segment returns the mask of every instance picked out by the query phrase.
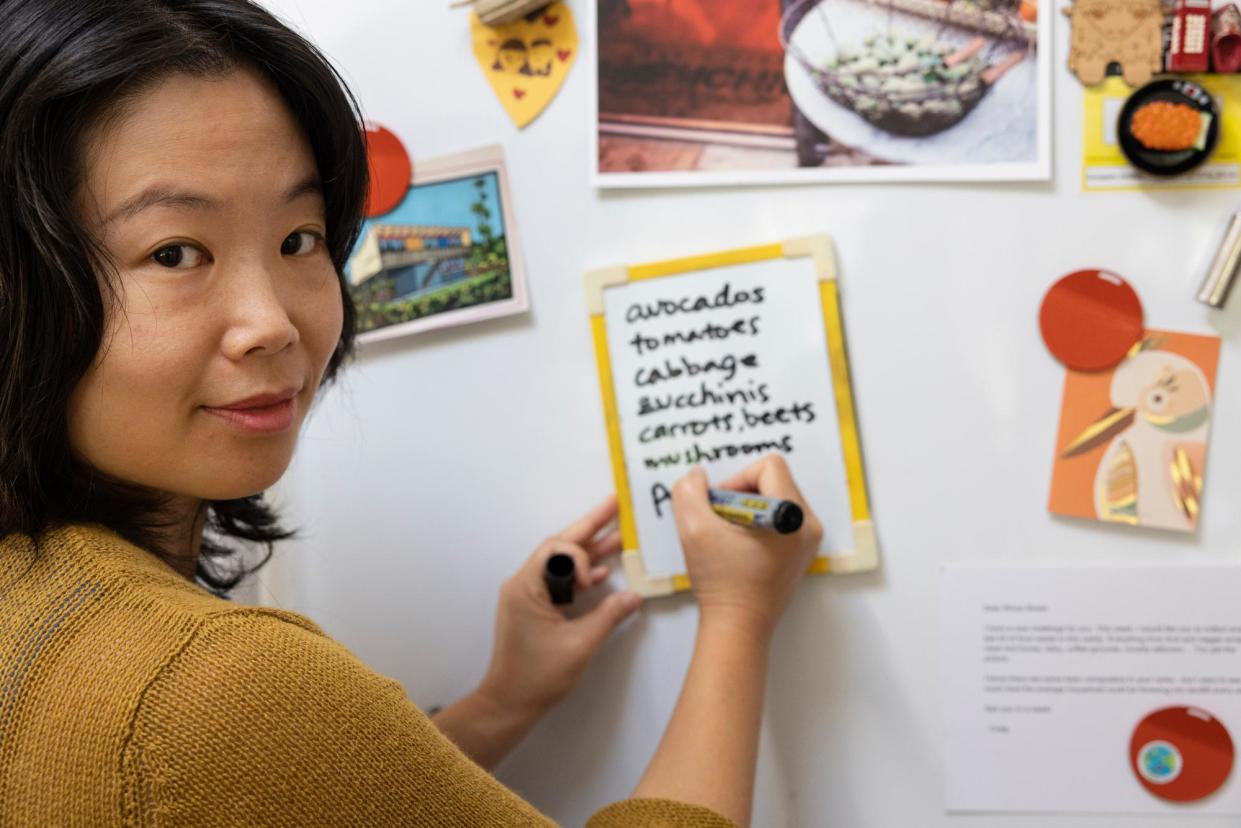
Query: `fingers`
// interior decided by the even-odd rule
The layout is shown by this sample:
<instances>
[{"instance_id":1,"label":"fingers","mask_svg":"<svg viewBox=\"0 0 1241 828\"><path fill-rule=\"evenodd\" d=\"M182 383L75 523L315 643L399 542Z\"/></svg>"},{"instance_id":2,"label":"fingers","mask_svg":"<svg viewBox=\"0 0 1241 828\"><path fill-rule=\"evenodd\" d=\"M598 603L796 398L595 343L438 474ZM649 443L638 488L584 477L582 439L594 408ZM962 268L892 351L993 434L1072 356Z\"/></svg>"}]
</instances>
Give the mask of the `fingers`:
<instances>
[{"instance_id":1,"label":"fingers","mask_svg":"<svg viewBox=\"0 0 1241 828\"><path fill-rule=\"evenodd\" d=\"M592 574L592 562L586 550L577 544L558 538L551 538L543 544L531 555L523 569L525 580L540 591L546 591L543 580L548 559L557 554L566 554L574 560L574 582L577 589L586 589L595 583Z\"/></svg>"},{"instance_id":2,"label":"fingers","mask_svg":"<svg viewBox=\"0 0 1241 828\"><path fill-rule=\"evenodd\" d=\"M787 464L781 454L768 454L737 474L718 484L718 488L756 492L768 497L792 500L805 507L806 503L792 476Z\"/></svg>"},{"instance_id":3,"label":"fingers","mask_svg":"<svg viewBox=\"0 0 1241 828\"><path fill-rule=\"evenodd\" d=\"M595 565L590 571L590 586L594 586L606 580L610 572L609 567L602 565Z\"/></svg>"},{"instance_id":4,"label":"fingers","mask_svg":"<svg viewBox=\"0 0 1241 828\"><path fill-rule=\"evenodd\" d=\"M699 467L695 466L683 477L674 484L671 494L672 506L679 533L682 538L692 537L713 521L718 520L710 506L706 473Z\"/></svg>"},{"instance_id":5,"label":"fingers","mask_svg":"<svg viewBox=\"0 0 1241 828\"><path fill-rule=\"evenodd\" d=\"M585 548L592 561L596 561L610 555L615 554L621 550L622 544L619 531L614 530L586 544Z\"/></svg>"},{"instance_id":6,"label":"fingers","mask_svg":"<svg viewBox=\"0 0 1241 828\"><path fill-rule=\"evenodd\" d=\"M571 622L586 632L592 650L598 647L610 632L623 621L635 612L642 605L642 598L637 593L625 591L611 594L594 609L585 615Z\"/></svg>"},{"instance_id":7,"label":"fingers","mask_svg":"<svg viewBox=\"0 0 1241 828\"><path fill-rule=\"evenodd\" d=\"M708 481L704 470L699 466L694 466L689 472L675 483L672 490L672 498L674 505L679 501L687 508L692 508L699 505L709 509Z\"/></svg>"},{"instance_id":8,"label":"fingers","mask_svg":"<svg viewBox=\"0 0 1241 828\"><path fill-rule=\"evenodd\" d=\"M792 501L801 506L805 517L801 534L817 542L822 535L822 527L793 478L787 463L782 454L774 453L765 456L731 477L718 483L718 488L739 491L752 491L767 497ZM677 501L674 488L674 509ZM703 475L704 492L705 497L705 475ZM684 531L684 526L678 522L679 527Z\"/></svg>"},{"instance_id":9,"label":"fingers","mask_svg":"<svg viewBox=\"0 0 1241 828\"><path fill-rule=\"evenodd\" d=\"M584 590L593 585L592 564L586 550L575 544L557 543L552 554L559 553L568 554L573 559L575 568L574 575L575 587L579 590Z\"/></svg>"},{"instance_id":10,"label":"fingers","mask_svg":"<svg viewBox=\"0 0 1241 828\"><path fill-rule=\"evenodd\" d=\"M615 495L610 495L600 503L576 521L560 532L557 536L578 545L585 545L602 529L615 518L617 511L617 503Z\"/></svg>"}]
</instances>

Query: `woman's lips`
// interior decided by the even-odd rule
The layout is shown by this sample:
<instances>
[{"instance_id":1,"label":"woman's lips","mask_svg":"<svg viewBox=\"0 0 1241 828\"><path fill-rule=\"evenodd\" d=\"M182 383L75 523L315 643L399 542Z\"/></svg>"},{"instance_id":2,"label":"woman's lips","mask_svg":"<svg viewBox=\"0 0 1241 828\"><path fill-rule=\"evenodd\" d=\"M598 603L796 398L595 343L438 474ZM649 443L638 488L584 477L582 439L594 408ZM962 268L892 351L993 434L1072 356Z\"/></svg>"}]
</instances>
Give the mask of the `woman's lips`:
<instances>
[{"instance_id":1,"label":"woman's lips","mask_svg":"<svg viewBox=\"0 0 1241 828\"><path fill-rule=\"evenodd\" d=\"M244 431L255 433L274 433L283 431L290 427L295 419L297 400L295 396L270 405L241 408L220 408L204 407L205 411Z\"/></svg>"}]
</instances>

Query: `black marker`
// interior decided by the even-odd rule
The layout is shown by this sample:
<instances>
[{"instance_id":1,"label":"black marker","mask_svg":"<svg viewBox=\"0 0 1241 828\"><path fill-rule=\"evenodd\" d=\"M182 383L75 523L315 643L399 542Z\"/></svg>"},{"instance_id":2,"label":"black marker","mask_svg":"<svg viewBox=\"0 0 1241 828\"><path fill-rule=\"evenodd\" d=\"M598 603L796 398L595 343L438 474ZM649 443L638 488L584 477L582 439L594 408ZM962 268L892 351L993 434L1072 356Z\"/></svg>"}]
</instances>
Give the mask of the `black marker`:
<instances>
[{"instance_id":1,"label":"black marker","mask_svg":"<svg viewBox=\"0 0 1241 828\"><path fill-rule=\"evenodd\" d=\"M800 506L791 501L773 499L750 493L711 488L708 492L712 510L722 518L746 527L772 529L781 534L789 534L797 531L803 523L804 513Z\"/></svg>"},{"instance_id":2,"label":"black marker","mask_svg":"<svg viewBox=\"0 0 1241 828\"><path fill-rule=\"evenodd\" d=\"M575 566L573 558L569 554L557 553L547 558L543 577L553 604L559 605L572 603L575 578Z\"/></svg>"}]
</instances>

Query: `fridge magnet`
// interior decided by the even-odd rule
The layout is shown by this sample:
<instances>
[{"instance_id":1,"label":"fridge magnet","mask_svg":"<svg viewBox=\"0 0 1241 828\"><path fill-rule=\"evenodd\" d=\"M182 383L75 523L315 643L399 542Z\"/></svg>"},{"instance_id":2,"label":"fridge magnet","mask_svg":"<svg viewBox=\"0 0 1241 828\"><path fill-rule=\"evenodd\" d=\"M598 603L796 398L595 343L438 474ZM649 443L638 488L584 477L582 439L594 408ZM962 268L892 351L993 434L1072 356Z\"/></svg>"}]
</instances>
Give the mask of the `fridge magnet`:
<instances>
[{"instance_id":1,"label":"fridge magnet","mask_svg":"<svg viewBox=\"0 0 1241 828\"><path fill-rule=\"evenodd\" d=\"M486 147L473 151L423 160L399 204L379 218L368 218L345 268L357 316L358 341L362 343L524 312L529 308L520 247L503 156L499 147Z\"/></svg>"},{"instance_id":2,"label":"fridge magnet","mask_svg":"<svg viewBox=\"0 0 1241 828\"><path fill-rule=\"evenodd\" d=\"M1139 169L1154 175L1169 176L1182 174L1202 164L1214 150L1219 137L1219 121L1214 100L1202 86L1188 79L1175 78L1156 80L1142 87L1127 100L1121 111L1117 128L1120 147L1128 161Z\"/></svg>"},{"instance_id":3,"label":"fridge magnet","mask_svg":"<svg viewBox=\"0 0 1241 828\"><path fill-rule=\"evenodd\" d=\"M1091 192L1151 190L1235 189L1241 185L1241 74L1196 74L1173 79L1159 79L1135 92L1121 77L1108 76L1101 84L1083 89L1082 136L1082 190ZM1210 105L1195 90L1192 96L1166 93L1172 84L1181 84L1182 90L1198 87L1210 98ZM1134 134L1134 126L1147 142L1169 148L1159 149L1138 144ZM1137 166L1139 162L1159 165L1159 174ZM1168 175L1187 159L1191 161L1188 168ZM1158 96L1143 94L1151 88L1166 90ZM1128 106L1129 118L1121 119ZM1132 121L1141 113L1138 124ZM1130 142L1127 150L1121 142Z\"/></svg>"},{"instance_id":4,"label":"fridge magnet","mask_svg":"<svg viewBox=\"0 0 1241 828\"><path fill-rule=\"evenodd\" d=\"M1211 18L1211 45L1210 62L1217 73L1233 73L1241 71L1241 12L1235 3L1231 3L1213 12Z\"/></svg>"},{"instance_id":5,"label":"fridge magnet","mask_svg":"<svg viewBox=\"0 0 1241 828\"><path fill-rule=\"evenodd\" d=\"M1067 371L1048 509L1054 514L1184 532L1195 532L1201 513L1213 395L1221 344L1219 337L1150 330L1114 370L1090 372Z\"/></svg>"},{"instance_id":6,"label":"fridge magnet","mask_svg":"<svg viewBox=\"0 0 1241 828\"><path fill-rule=\"evenodd\" d=\"M500 102L517 127L523 128L537 118L557 94L576 59L578 48L578 34L572 13L566 2L555 2L541 10L526 14L510 22L496 26L486 26L476 14L472 15L473 48L476 60Z\"/></svg>"},{"instance_id":7,"label":"fridge magnet","mask_svg":"<svg viewBox=\"0 0 1241 828\"><path fill-rule=\"evenodd\" d=\"M470 6L475 11L483 24L487 26L495 26L511 22L523 16L536 12L549 5L548 0L455 0L450 6L456 8Z\"/></svg>"},{"instance_id":8,"label":"fridge magnet","mask_svg":"<svg viewBox=\"0 0 1241 828\"><path fill-rule=\"evenodd\" d=\"M1124 79L1130 86L1141 86L1163 68L1163 14L1161 0L1078 0L1063 12L1072 19L1070 50L1068 65L1084 85L1095 85L1104 81L1109 63L1116 62L1121 65Z\"/></svg>"},{"instance_id":9,"label":"fridge magnet","mask_svg":"<svg viewBox=\"0 0 1241 828\"><path fill-rule=\"evenodd\" d=\"M1228 730L1220 719L1204 709L1190 706L1172 706L1156 710L1144 717L1134 729L1129 746L1130 765L1139 784L1154 796L1167 802L1181 804L1201 801L1219 790L1230 776L1234 760L1234 745Z\"/></svg>"},{"instance_id":10,"label":"fridge magnet","mask_svg":"<svg viewBox=\"0 0 1241 828\"><path fill-rule=\"evenodd\" d=\"M1073 272L1062 278L1049 289L1041 305L1039 317L1040 330L1045 343L1053 355L1068 368L1081 371L1097 371L1111 368L1118 364L1141 338L1143 331L1143 308L1137 293L1121 276L1106 270L1088 269Z\"/></svg>"},{"instance_id":11,"label":"fridge magnet","mask_svg":"<svg viewBox=\"0 0 1241 828\"><path fill-rule=\"evenodd\" d=\"M369 186L364 213L368 217L375 217L388 212L398 205L405 196L410 184L412 173L412 165L409 155L399 138L391 131L380 125L368 123L364 127L369 173Z\"/></svg>"}]
</instances>

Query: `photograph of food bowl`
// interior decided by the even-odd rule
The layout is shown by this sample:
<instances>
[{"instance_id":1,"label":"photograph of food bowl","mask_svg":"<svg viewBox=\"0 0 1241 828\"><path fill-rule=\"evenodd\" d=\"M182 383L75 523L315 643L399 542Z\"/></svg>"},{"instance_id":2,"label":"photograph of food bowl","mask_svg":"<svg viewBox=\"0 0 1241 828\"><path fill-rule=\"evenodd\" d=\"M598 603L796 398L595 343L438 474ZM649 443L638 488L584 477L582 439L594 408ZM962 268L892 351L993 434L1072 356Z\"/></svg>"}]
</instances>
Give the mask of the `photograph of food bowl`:
<instances>
[{"instance_id":1,"label":"photograph of food bowl","mask_svg":"<svg viewBox=\"0 0 1241 828\"><path fill-rule=\"evenodd\" d=\"M596 183L600 186L664 186L840 180L1044 180L1050 177L1050 60L1045 48L1049 13L1041 14L1036 0L766 0L744 3L733 0L599 0L594 32L598 40Z\"/></svg>"}]
</instances>

